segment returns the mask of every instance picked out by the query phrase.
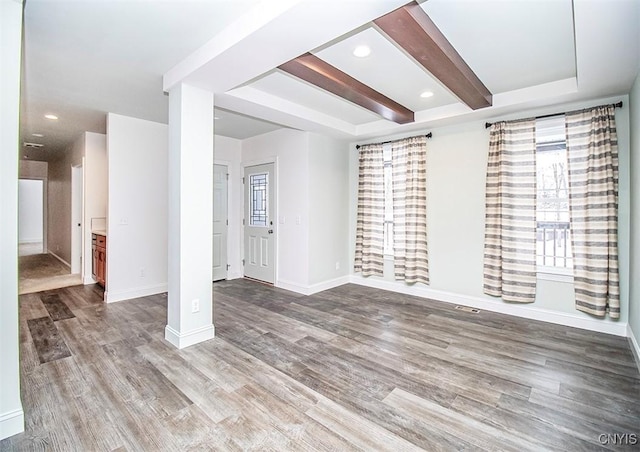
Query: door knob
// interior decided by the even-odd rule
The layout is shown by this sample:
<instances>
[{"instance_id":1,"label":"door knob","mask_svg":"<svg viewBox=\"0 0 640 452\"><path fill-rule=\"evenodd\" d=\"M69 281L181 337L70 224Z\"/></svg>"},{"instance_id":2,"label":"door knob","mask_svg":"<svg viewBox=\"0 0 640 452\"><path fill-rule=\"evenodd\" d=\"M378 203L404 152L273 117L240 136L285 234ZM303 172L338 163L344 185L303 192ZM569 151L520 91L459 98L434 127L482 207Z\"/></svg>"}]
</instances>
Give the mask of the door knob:
<instances>
[{"instance_id":1,"label":"door knob","mask_svg":"<svg viewBox=\"0 0 640 452\"><path fill-rule=\"evenodd\" d=\"M266 232L268 232L268 234L273 234L273 229L270 229Z\"/></svg>"}]
</instances>

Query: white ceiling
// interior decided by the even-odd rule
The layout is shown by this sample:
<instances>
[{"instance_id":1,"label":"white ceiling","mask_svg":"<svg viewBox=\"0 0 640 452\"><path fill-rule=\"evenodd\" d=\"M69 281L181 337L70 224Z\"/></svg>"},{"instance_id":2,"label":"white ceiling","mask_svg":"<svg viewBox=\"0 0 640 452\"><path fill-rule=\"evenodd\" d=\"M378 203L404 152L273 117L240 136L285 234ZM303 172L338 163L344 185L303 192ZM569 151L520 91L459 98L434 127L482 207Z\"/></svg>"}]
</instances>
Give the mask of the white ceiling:
<instances>
[{"instance_id":1,"label":"white ceiling","mask_svg":"<svg viewBox=\"0 0 640 452\"><path fill-rule=\"evenodd\" d=\"M28 0L25 5L22 122L21 133L23 141L38 141L45 144L45 151L28 151L29 158L45 160L63 149L83 131L105 133L107 111L165 123L168 119L168 99L162 89L162 77L164 73L214 36L256 4L260 0L198 0L192 1ZM45 113L55 113L60 119L55 122L44 119ZM45 134L44 138L32 137L32 133Z\"/></svg>"},{"instance_id":2,"label":"white ceiling","mask_svg":"<svg viewBox=\"0 0 640 452\"><path fill-rule=\"evenodd\" d=\"M420 4L494 96L493 106L473 112L383 35L370 21L404 4L408 0L236 0L123 2L114 0L56 1L28 0L25 12L25 83L23 101L23 137L32 142L31 132L44 132L48 152L53 153L84 130L104 132L106 111L162 122L167 122L167 92L179 81L213 90L217 109L216 133L242 139L283 126L320 132L353 141L420 130L440 124L479 118L490 118L532 107L628 93L640 66L640 1L628 0L427 0ZM401 126L275 69L279 65L308 51L415 112L416 122ZM351 55L354 46L365 43L373 49L370 56L360 59ZM54 124L41 118L45 112L56 112L62 119ZM435 95L425 100L418 95L429 89Z\"/></svg>"}]
</instances>

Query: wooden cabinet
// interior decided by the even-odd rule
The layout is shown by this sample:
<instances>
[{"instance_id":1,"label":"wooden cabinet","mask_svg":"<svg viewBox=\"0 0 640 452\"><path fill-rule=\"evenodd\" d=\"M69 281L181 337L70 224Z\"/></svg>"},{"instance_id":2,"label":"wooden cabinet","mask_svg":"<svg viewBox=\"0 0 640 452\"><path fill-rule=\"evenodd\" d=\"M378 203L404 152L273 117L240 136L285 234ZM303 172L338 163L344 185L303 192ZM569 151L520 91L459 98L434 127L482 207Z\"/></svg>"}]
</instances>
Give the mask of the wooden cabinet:
<instances>
[{"instance_id":1,"label":"wooden cabinet","mask_svg":"<svg viewBox=\"0 0 640 452\"><path fill-rule=\"evenodd\" d=\"M105 235L93 233L92 236L92 275L98 284L105 288L106 274L106 255L107 239Z\"/></svg>"}]
</instances>

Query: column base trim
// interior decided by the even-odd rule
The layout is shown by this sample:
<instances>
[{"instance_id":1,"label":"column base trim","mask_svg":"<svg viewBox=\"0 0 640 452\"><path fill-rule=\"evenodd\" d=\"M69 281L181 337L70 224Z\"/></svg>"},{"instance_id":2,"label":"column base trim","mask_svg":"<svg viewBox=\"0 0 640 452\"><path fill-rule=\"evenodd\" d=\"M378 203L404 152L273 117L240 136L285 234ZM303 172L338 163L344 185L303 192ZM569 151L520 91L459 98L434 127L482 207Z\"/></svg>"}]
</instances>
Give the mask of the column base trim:
<instances>
[{"instance_id":1,"label":"column base trim","mask_svg":"<svg viewBox=\"0 0 640 452\"><path fill-rule=\"evenodd\" d=\"M18 409L0 415L0 440L7 438L16 434L24 432L24 413L22 409Z\"/></svg>"},{"instance_id":2,"label":"column base trim","mask_svg":"<svg viewBox=\"0 0 640 452\"><path fill-rule=\"evenodd\" d=\"M170 326L166 324L165 331L165 339L177 348L182 349L214 338L215 334L215 329L213 323L200 328L186 332L180 333Z\"/></svg>"}]
</instances>

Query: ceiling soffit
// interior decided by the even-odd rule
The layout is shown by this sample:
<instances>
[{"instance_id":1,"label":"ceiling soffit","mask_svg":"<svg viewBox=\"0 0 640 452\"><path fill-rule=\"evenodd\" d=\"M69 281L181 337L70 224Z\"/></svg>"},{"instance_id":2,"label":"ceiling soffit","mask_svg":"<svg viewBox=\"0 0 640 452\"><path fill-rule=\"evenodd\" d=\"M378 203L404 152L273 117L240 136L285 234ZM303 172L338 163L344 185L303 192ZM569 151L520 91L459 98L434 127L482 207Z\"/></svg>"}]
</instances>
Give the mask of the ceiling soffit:
<instances>
[{"instance_id":1,"label":"ceiling soffit","mask_svg":"<svg viewBox=\"0 0 640 452\"><path fill-rule=\"evenodd\" d=\"M414 112L361 82L312 54L308 53L279 66L279 69L340 97L363 107L377 114L386 119L402 124L414 122Z\"/></svg>"},{"instance_id":2,"label":"ceiling soffit","mask_svg":"<svg viewBox=\"0 0 640 452\"><path fill-rule=\"evenodd\" d=\"M373 21L384 33L387 38L392 41L435 77L457 97L471 108L476 109L491 106L492 95L418 4L414 1L378 18ZM361 106L397 124L413 123L416 117L413 111L332 65L315 55L307 53L279 66L279 69L346 100Z\"/></svg>"}]
</instances>

